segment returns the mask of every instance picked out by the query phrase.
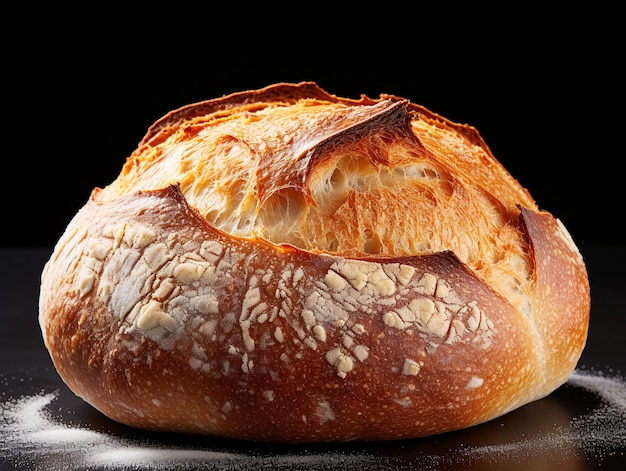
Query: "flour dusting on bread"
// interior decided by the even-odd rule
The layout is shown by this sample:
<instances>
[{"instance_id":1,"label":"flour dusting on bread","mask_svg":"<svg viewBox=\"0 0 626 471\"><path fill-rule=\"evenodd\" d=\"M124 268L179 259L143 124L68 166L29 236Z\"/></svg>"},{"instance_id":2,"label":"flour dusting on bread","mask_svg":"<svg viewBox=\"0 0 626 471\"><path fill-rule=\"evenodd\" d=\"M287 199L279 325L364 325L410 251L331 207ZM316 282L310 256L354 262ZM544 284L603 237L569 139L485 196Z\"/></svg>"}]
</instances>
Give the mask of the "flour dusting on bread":
<instances>
[{"instance_id":1,"label":"flour dusting on bread","mask_svg":"<svg viewBox=\"0 0 626 471\"><path fill-rule=\"evenodd\" d=\"M75 393L113 419L138 428L204 434L242 439L293 442L401 439L447 432L484 422L544 396L563 384L575 367L586 341L590 303L586 265L565 226L551 214L540 209L530 195L500 164L474 128L452 122L404 98L387 95L350 99L333 96L311 82L277 84L185 106L164 116L150 128L115 180L94 192L67 226L41 276L40 321L43 337L59 374Z\"/></svg>"}]
</instances>

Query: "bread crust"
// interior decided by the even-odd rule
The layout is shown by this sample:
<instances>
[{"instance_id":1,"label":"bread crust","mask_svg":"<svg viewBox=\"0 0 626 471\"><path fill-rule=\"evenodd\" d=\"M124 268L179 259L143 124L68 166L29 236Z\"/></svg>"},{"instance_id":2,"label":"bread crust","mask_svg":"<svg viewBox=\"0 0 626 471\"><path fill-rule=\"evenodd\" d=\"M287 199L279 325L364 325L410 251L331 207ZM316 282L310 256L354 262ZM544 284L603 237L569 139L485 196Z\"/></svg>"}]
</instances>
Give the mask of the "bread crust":
<instances>
[{"instance_id":1,"label":"bread crust","mask_svg":"<svg viewBox=\"0 0 626 471\"><path fill-rule=\"evenodd\" d=\"M548 212L539 210L527 191L498 162L473 127L456 124L402 98L386 95L377 100L338 98L309 83L273 85L188 106L169 113L150 128L114 183L97 189L67 226L41 276L40 319L44 342L61 377L76 394L114 420L139 428L278 442L302 442L403 439L441 433L485 422L548 394L565 382L585 348L591 297L584 261L564 226Z\"/></svg>"}]
</instances>

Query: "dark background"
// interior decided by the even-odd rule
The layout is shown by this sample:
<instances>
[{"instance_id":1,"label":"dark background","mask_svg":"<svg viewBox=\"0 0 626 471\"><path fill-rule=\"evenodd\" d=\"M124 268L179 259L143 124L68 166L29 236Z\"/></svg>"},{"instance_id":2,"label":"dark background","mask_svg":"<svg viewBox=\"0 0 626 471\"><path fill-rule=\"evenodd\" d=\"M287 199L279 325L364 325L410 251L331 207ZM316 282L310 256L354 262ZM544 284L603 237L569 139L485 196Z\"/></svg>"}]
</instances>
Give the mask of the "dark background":
<instances>
[{"instance_id":1,"label":"dark background","mask_svg":"<svg viewBox=\"0 0 626 471\"><path fill-rule=\"evenodd\" d=\"M594 296L591 334L580 365L596 371L624 373L622 295L624 284L624 144L624 28L619 2L611 10L596 2L566 9L506 2L483 11L473 2L465 5L406 2L397 6L389 1L374 6L309 3L294 3L281 6L219 3L219 9L200 11L188 3L155 4L148 10L111 9L92 3L71 7L23 2L4 9L0 31L2 115L2 181L0 249L3 280L0 315L6 316L8 329L0 329L0 371L6 374L0 385L16 396L58 386L60 380L43 361L47 358L36 330L36 293L42 265L69 220L86 201L92 189L112 181L149 126L162 115L185 104L282 81L314 80L329 92L348 97L386 93L404 96L450 119L475 126L501 162L529 190L540 206L562 219L580 246L594 245L586 254ZM598 398L581 390L564 388L549 398L506 418L467 432L380 450L382 458L422 460L473 444L503 444L550 432L556 423L551 412L565 405L574 412L592 410ZM500 455L513 470L537 466L556 470L567 465L555 444L535 456ZM117 430L87 407L76 407L76 398L65 390L70 401L59 408L73 425L82 423ZM599 469L623 469L623 454L605 451L597 437L584 445L599 446ZM596 453L586 460L580 453L579 469L593 469ZM1 250L5 247L42 247L46 250ZM251 452L247 443L238 449L245 457ZM485 466L499 469L499 460ZM55 458L73 460L56 452Z\"/></svg>"},{"instance_id":2,"label":"dark background","mask_svg":"<svg viewBox=\"0 0 626 471\"><path fill-rule=\"evenodd\" d=\"M69 220L86 201L92 189L112 181L149 126L168 111L193 102L280 82L315 81L328 92L347 97L388 93L406 97L450 119L475 126L500 161L529 190L539 205L561 219L579 244L620 244L625 242L621 226L624 199L620 172L624 153L623 35L618 12L599 8L575 10L522 9L513 5L506 11L477 12L476 7L443 5L440 11L424 11L416 4L413 10L387 3L374 9L348 9L341 14L321 4L305 5L294 11L240 5L229 11L200 11L174 4L138 14L92 6L90 11L35 10L19 12L5 18L5 36L11 23L12 35L3 38L4 114L3 227L0 246L53 246Z\"/></svg>"}]
</instances>

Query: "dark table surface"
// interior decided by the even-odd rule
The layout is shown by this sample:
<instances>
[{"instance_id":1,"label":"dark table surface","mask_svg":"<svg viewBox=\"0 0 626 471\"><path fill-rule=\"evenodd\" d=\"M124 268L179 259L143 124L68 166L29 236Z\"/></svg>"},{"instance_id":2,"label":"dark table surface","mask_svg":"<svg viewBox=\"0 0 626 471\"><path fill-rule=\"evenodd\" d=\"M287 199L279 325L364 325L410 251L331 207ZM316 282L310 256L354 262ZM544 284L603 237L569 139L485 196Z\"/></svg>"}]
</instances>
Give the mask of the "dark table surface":
<instances>
[{"instance_id":1,"label":"dark table surface","mask_svg":"<svg viewBox=\"0 0 626 471\"><path fill-rule=\"evenodd\" d=\"M52 249L0 248L0 469L58 470L77 469L174 469L181 470L204 469L359 469L492 470L626 470L626 383L622 375L626 373L626 310L623 296L626 291L626 245L580 247L589 271L592 294L592 306L589 338L579 364L567 383L546 398L527 405L491 422L464 430L426 438L390 442L300 445L278 445L242 442L223 439L142 432L113 422L75 396L64 384L54 369L43 343L37 319L39 275Z\"/></svg>"}]
</instances>

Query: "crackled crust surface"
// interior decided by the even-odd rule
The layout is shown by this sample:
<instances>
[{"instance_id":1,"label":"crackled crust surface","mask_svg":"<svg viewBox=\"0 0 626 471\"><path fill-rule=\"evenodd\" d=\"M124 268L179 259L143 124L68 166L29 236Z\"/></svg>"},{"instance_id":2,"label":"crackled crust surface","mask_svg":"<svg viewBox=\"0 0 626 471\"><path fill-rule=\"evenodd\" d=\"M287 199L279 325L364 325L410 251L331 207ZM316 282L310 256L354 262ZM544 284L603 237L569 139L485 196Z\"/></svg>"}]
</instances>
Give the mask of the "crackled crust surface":
<instances>
[{"instance_id":1,"label":"crackled crust surface","mask_svg":"<svg viewBox=\"0 0 626 471\"><path fill-rule=\"evenodd\" d=\"M549 213L540 210L526 190L499 164L473 127L456 124L402 98L389 95L355 100L332 96L311 83L277 85L194 104L169 113L151 127L114 182L97 190L67 227L42 275L40 318L45 341L60 375L77 394L112 418L136 427L286 442L407 438L454 430L483 422L545 395L563 383L575 365L585 344L590 303L587 273L581 256L563 225Z\"/></svg>"},{"instance_id":2,"label":"crackled crust surface","mask_svg":"<svg viewBox=\"0 0 626 471\"><path fill-rule=\"evenodd\" d=\"M529 194L499 165L473 128L454 124L402 99L387 96L378 100L344 100L327 95L309 83L299 87L273 86L264 91L236 94L220 101L196 104L171 113L153 126L114 182L97 195L103 202L137 190L156 189L179 183L188 201L213 225L231 234L246 237L254 235L275 243L288 243L304 249L344 255L400 256L449 250L511 297L520 289L522 303L529 269L527 243L519 228L519 205L538 210Z\"/></svg>"}]
</instances>

